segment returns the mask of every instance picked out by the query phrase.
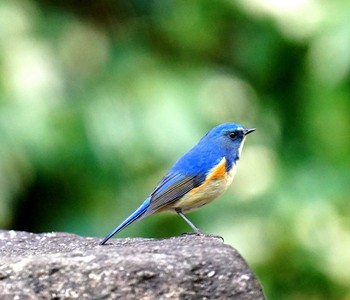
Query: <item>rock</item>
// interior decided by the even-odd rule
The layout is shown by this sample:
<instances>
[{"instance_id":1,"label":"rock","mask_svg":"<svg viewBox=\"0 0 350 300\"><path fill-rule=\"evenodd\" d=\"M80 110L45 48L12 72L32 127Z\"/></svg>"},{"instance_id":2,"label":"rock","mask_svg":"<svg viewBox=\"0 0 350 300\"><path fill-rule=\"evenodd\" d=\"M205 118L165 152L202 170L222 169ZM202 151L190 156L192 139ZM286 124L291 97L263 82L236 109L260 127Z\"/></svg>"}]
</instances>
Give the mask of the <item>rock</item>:
<instances>
[{"instance_id":1,"label":"rock","mask_svg":"<svg viewBox=\"0 0 350 300\"><path fill-rule=\"evenodd\" d=\"M264 299L262 289L256 277L247 264L237 251L217 238L188 235L166 239L146 239L138 238L114 239L107 245L99 246L100 238L87 238L65 233L50 233L38 234L10 231L0 231L0 299L164 299Z\"/></svg>"}]
</instances>

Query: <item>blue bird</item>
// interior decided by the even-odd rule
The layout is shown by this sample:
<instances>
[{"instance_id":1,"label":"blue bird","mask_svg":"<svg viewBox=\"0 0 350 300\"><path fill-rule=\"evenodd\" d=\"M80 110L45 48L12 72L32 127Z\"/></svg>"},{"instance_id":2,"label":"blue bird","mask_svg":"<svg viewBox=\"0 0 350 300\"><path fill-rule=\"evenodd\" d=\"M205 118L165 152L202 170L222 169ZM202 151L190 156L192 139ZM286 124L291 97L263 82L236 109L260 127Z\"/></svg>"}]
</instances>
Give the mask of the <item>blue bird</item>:
<instances>
[{"instance_id":1,"label":"blue bird","mask_svg":"<svg viewBox=\"0 0 350 300\"><path fill-rule=\"evenodd\" d=\"M140 220L154 213L167 210L175 212L185 220L198 236L203 234L184 214L199 208L211 202L223 194L231 183L237 171L237 163L240 157L246 136L255 130L255 128L247 128L235 123L224 123L213 128L188 152L179 159L140 206L116 228L101 241L100 245L104 245L111 237L129 225L136 220Z\"/></svg>"}]
</instances>

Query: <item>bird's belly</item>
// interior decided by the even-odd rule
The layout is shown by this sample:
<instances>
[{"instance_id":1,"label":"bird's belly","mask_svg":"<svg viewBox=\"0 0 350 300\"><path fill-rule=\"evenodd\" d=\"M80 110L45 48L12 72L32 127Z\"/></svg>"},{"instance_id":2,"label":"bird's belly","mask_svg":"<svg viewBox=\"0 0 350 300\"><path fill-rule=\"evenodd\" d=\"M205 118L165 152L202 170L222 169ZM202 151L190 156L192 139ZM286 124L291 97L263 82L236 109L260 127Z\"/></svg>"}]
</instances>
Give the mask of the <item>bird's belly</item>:
<instances>
[{"instance_id":1,"label":"bird's belly","mask_svg":"<svg viewBox=\"0 0 350 300\"><path fill-rule=\"evenodd\" d=\"M209 203L216 199L224 193L232 182L233 179L236 172L236 165L234 165L229 172L225 172L222 176L212 179L208 176L207 180L198 187L194 189L175 202L171 209L181 209L181 211L185 213L200 208L200 207Z\"/></svg>"}]
</instances>

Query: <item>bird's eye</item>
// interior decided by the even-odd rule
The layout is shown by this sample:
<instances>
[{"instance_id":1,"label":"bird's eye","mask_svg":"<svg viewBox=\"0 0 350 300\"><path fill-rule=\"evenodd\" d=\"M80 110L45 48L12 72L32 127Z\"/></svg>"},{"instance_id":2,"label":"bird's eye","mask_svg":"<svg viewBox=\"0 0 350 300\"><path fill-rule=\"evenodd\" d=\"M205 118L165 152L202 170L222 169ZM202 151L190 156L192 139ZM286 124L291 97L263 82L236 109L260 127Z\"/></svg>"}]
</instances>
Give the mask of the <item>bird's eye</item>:
<instances>
[{"instance_id":1,"label":"bird's eye","mask_svg":"<svg viewBox=\"0 0 350 300\"><path fill-rule=\"evenodd\" d=\"M235 139L237 137L237 133L235 132L231 132L230 134L229 132L229 136L231 139Z\"/></svg>"}]
</instances>

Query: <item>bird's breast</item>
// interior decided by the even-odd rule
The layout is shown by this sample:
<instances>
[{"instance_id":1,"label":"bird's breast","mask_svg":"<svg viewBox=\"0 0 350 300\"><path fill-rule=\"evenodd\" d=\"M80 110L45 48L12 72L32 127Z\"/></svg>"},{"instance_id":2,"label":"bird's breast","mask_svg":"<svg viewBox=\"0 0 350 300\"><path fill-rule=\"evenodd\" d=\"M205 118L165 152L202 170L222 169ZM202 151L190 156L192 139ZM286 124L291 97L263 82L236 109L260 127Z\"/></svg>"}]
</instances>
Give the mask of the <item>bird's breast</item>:
<instances>
[{"instance_id":1,"label":"bird's breast","mask_svg":"<svg viewBox=\"0 0 350 300\"><path fill-rule=\"evenodd\" d=\"M181 208L182 211L185 212L191 211L199 208L204 205L208 204L223 194L227 189L230 184L231 184L236 173L237 167L235 163L233 163L231 169L227 172L226 167L227 161L225 157L220 161L220 163L210 170L207 175L203 183L199 186L193 189L185 195L182 198L175 202L171 209Z\"/></svg>"}]
</instances>

